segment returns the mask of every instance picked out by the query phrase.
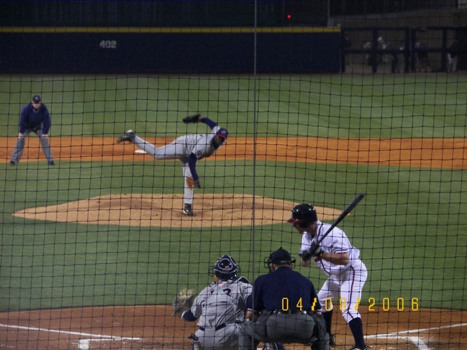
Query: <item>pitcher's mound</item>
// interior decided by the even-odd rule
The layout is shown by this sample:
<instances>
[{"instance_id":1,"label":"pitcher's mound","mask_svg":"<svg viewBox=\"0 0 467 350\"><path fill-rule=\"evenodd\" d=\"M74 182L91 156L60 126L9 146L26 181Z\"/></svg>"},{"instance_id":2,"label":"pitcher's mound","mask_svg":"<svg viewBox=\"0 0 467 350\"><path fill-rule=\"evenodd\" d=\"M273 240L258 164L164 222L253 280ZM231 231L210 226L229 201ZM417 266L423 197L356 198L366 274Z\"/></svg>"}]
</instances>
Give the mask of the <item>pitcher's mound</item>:
<instances>
[{"instance_id":1,"label":"pitcher's mound","mask_svg":"<svg viewBox=\"0 0 467 350\"><path fill-rule=\"evenodd\" d=\"M124 194L103 196L51 206L30 208L14 212L14 216L37 220L44 220L60 222L73 222L87 224L103 224L148 227L152 226L161 227L208 227L265 225L283 223L291 216L291 210L296 203L258 196L235 194L212 194L196 195L194 205L194 217L189 217L182 215L183 201L183 196L170 194ZM320 220L332 220L340 214L339 210L331 208L316 207Z\"/></svg>"}]
</instances>

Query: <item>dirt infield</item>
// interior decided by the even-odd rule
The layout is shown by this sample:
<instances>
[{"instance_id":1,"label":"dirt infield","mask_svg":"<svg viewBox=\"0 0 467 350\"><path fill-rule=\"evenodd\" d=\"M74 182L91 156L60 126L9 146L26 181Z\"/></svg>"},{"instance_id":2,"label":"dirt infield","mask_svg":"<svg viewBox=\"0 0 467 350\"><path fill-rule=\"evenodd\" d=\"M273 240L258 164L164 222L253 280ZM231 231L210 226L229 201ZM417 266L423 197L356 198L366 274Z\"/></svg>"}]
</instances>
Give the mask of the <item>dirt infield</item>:
<instances>
[{"instance_id":1,"label":"dirt infield","mask_svg":"<svg viewBox=\"0 0 467 350\"><path fill-rule=\"evenodd\" d=\"M60 222L75 222L85 224L103 224L145 227L233 227L253 225L265 225L283 223L290 217L290 210L296 203L257 196L232 194L200 194L196 196L196 214L192 217L187 217L182 214L183 200L183 195L161 194L126 194L102 196L50 206L29 208L15 212L14 216L37 220L44 220ZM340 213L338 209L317 207L318 216L324 220L337 218ZM253 218L253 205L255 209L255 217Z\"/></svg>"},{"instance_id":2,"label":"dirt infield","mask_svg":"<svg viewBox=\"0 0 467 350\"><path fill-rule=\"evenodd\" d=\"M42 310L0 313L0 349L30 350L35 349L91 350L100 349L191 349L187 335L195 330L194 324L184 322L172 316L167 306L134 306L124 307L114 306L50 310ZM240 138L231 138L228 143L213 159L226 159L239 160L252 159L254 149L258 160L384 165L416 167L467 169L467 141L462 139L417 139L383 140L361 139L273 138L258 138L255 145L252 139ZM467 311L423 309L416 311L406 309L399 311L395 309L368 311L366 307L361 307L368 343L372 350L430 350L447 349L458 350L467 348ZM130 195L132 204L124 208L121 204L126 195L93 198L48 208L30 208L14 214L36 219L63 221L62 212L67 211L69 220L76 222L96 223L103 214L107 224L114 217L112 213L119 213L118 224L133 224L138 226L155 225L160 226L180 224L180 220L163 220L164 209L159 203L169 204L170 208L181 208L181 197L176 195ZM134 145L116 145L112 138L51 138L51 144L54 155L58 162L62 160L89 161L154 161L150 156L136 154ZM200 211L197 217L188 219L195 225L205 222L212 226L212 219L201 220L210 210L202 211L210 200L224 200L224 210L228 220L218 225L251 225L251 210L238 210L251 207L254 202L259 205L260 217L267 212L273 212L267 219L269 223L284 219L284 215L289 215L290 203L246 195L232 195L222 199L210 194L197 195ZM352 337L342 317L335 315L334 320L338 345L335 350L348 349L352 344ZM29 137L22 161L45 161L36 138ZM0 159L8 162L15 142L14 138L0 139ZM153 219L148 219L148 214L140 210L148 204L150 209L162 215ZM337 210L330 208L320 208L321 214L335 217ZM161 145L172 139L147 139ZM287 346L287 350L306 348L298 346Z\"/></svg>"},{"instance_id":3,"label":"dirt infield","mask_svg":"<svg viewBox=\"0 0 467 350\"><path fill-rule=\"evenodd\" d=\"M253 159L255 151L257 160L301 162L336 163L344 164L405 166L410 167L449 168L467 169L467 139L336 139L314 138L257 138L255 143L252 138L229 138L228 144L224 147L214 156L205 161L209 161L222 159L237 160ZM56 159L61 160L101 161L106 160L140 160L155 161L151 156L134 154L135 146L130 144L122 145L115 144L115 140L111 138L80 138L76 137L68 138L51 138L51 147ZM43 159L37 138L29 136L22 161ZM0 142L0 159L8 161L15 143L16 138L2 138ZM172 138L147 138L148 141L160 146L172 141Z\"/></svg>"},{"instance_id":4,"label":"dirt infield","mask_svg":"<svg viewBox=\"0 0 467 350\"><path fill-rule=\"evenodd\" d=\"M135 306L125 307L114 306L85 308L14 312L0 314L0 349L32 350L71 349L88 350L114 350L165 349L169 350L191 349L191 343L186 337L196 330L196 325L172 316L170 308L165 306ZM368 312L367 307L360 307L367 336L367 342L371 350L435 350L442 349L459 350L467 348L467 338L465 330L467 318L467 311L460 312L435 309L412 311L382 311ZM353 341L349 330L342 317L336 315L333 327L336 331L337 350L348 350ZM302 350L310 348L297 344L287 346L287 350Z\"/></svg>"}]
</instances>

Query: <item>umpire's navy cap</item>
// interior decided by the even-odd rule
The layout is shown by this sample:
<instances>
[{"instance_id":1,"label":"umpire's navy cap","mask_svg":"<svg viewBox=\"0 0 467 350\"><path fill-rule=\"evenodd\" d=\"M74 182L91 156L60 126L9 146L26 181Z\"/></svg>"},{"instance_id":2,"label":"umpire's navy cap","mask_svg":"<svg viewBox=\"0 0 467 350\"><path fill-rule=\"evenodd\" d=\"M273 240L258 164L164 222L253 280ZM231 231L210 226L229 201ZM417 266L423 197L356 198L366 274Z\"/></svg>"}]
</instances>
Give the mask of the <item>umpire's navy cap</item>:
<instances>
[{"instance_id":1,"label":"umpire's navy cap","mask_svg":"<svg viewBox=\"0 0 467 350\"><path fill-rule=\"evenodd\" d=\"M40 103L41 101L41 97L39 95L35 95L34 97L33 95L32 101L35 103Z\"/></svg>"},{"instance_id":2,"label":"umpire's navy cap","mask_svg":"<svg viewBox=\"0 0 467 350\"><path fill-rule=\"evenodd\" d=\"M286 264L290 264L295 262L295 259L291 257L291 254L286 250L281 247L277 250L271 253L270 258L269 256L269 261L274 264L281 265Z\"/></svg>"}]
</instances>

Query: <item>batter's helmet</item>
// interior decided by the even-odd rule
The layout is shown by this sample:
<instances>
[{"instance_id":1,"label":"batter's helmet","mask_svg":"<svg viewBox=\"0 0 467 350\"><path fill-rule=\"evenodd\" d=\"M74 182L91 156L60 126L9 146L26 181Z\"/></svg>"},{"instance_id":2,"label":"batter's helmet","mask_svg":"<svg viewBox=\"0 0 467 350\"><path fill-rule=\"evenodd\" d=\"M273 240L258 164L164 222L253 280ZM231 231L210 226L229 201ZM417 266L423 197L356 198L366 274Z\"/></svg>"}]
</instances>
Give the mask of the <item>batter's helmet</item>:
<instances>
[{"instance_id":1,"label":"batter's helmet","mask_svg":"<svg viewBox=\"0 0 467 350\"><path fill-rule=\"evenodd\" d=\"M216 276L221 280L227 280L232 279L236 277L240 270L238 265L232 257L228 255L224 255L217 260L217 261L211 268L212 273Z\"/></svg>"},{"instance_id":2,"label":"batter's helmet","mask_svg":"<svg viewBox=\"0 0 467 350\"><path fill-rule=\"evenodd\" d=\"M316 209L310 204L303 203L296 206L292 209L292 217L287 221L290 223L299 223L300 228L307 228L313 223L317 221L317 216Z\"/></svg>"}]
</instances>

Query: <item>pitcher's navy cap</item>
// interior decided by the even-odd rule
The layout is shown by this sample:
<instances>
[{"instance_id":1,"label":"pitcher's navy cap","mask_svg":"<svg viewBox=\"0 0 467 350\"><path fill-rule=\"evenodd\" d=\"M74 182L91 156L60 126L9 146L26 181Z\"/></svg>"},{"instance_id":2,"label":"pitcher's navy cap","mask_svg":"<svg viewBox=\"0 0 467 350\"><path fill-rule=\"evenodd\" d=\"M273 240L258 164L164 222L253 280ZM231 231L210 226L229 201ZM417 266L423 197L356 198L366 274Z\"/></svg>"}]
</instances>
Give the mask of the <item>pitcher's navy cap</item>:
<instances>
[{"instance_id":1,"label":"pitcher's navy cap","mask_svg":"<svg viewBox=\"0 0 467 350\"><path fill-rule=\"evenodd\" d=\"M228 136L228 131L226 129L222 128L220 128L216 133L216 135L224 139L226 139Z\"/></svg>"}]
</instances>

